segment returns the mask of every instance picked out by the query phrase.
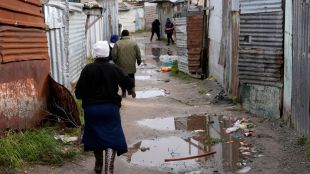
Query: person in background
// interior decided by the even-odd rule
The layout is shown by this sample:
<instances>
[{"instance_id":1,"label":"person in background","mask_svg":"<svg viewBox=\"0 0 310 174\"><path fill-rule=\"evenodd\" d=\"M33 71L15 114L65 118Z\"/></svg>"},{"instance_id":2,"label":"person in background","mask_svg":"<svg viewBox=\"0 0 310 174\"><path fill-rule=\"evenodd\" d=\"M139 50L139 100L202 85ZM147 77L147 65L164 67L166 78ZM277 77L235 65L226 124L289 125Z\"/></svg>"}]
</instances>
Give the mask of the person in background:
<instances>
[{"instance_id":1,"label":"person in background","mask_svg":"<svg viewBox=\"0 0 310 174\"><path fill-rule=\"evenodd\" d=\"M112 50L115 44L119 39L119 36L117 35L112 35L110 39L110 44L109 42L110 49L109 62L111 63L115 63L113 61L112 54Z\"/></svg>"},{"instance_id":2,"label":"person in background","mask_svg":"<svg viewBox=\"0 0 310 174\"><path fill-rule=\"evenodd\" d=\"M121 39L117 42L115 44L112 50L112 55L114 62L118 65L130 76L134 82L135 80L136 66L136 62L139 66L142 63L140 49L138 45L134 40L130 39L128 30L123 30L121 34ZM128 94L135 98L135 90L133 89L132 91L128 91ZM126 96L126 89L122 87L122 97L125 98ZM133 94L130 93L133 92Z\"/></svg>"},{"instance_id":3,"label":"person in background","mask_svg":"<svg viewBox=\"0 0 310 174\"><path fill-rule=\"evenodd\" d=\"M115 157L127 152L127 145L121 123L120 110L122 98L118 94L119 86L130 91L134 88L134 83L130 77L120 68L117 65L109 63L109 55L110 49L107 41L98 41L94 46L93 51L94 63L86 65L82 71L76 86L75 93L76 97L82 100L82 105L84 112L85 126L82 141L85 151L94 151L94 155L96 160L94 169L96 173L101 173L103 166L103 151L105 151L105 173L113 174Z\"/></svg>"},{"instance_id":4,"label":"person in background","mask_svg":"<svg viewBox=\"0 0 310 174\"><path fill-rule=\"evenodd\" d=\"M165 32L167 35L167 41L168 41L167 45L170 45L170 39L172 42L173 45L174 43L174 41L172 37L174 30L174 25L171 21L170 18L167 18L167 20L165 26Z\"/></svg>"},{"instance_id":5,"label":"person in background","mask_svg":"<svg viewBox=\"0 0 310 174\"><path fill-rule=\"evenodd\" d=\"M152 40L155 32L159 41L160 39L160 21L157 19L156 19L152 22L152 26L151 31L152 32L150 40L152 43Z\"/></svg>"}]
</instances>

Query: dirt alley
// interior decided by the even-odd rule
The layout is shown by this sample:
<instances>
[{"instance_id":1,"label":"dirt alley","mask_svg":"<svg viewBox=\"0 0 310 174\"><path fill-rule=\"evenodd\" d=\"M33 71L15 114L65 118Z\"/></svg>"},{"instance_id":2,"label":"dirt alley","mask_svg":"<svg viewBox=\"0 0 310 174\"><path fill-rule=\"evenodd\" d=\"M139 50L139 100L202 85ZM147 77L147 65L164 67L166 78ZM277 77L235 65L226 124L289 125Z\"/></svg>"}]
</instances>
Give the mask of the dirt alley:
<instances>
[{"instance_id":1,"label":"dirt alley","mask_svg":"<svg viewBox=\"0 0 310 174\"><path fill-rule=\"evenodd\" d=\"M222 89L215 80L203 80L191 78L182 80L171 76L167 73L159 71L160 62L157 56L166 54L168 48L163 41L149 41L149 33L141 33L133 35L140 45L143 56L144 64L139 67L136 76L136 84L137 98L133 99L129 97L123 100L121 111L123 128L130 148L128 154L117 158L115 165L115 174L150 174L183 173L193 174L234 173L241 172L267 174L310 174L310 160L305 157L305 147L297 145L298 135L279 120L254 117L242 110L239 105L234 105L226 96L218 95ZM94 159L93 155L86 155L84 159L66 163L63 167L34 166L20 173L29 173L78 174L93 174ZM248 118L255 126L252 130L252 136L246 138L242 132L229 135L225 132L226 128L232 126L234 122L243 118ZM204 153L210 151L216 151L216 154L206 157L189 160L165 163L164 158L191 156ZM215 138L222 140L211 145L205 141ZM175 45L168 47L175 55Z\"/></svg>"}]
</instances>

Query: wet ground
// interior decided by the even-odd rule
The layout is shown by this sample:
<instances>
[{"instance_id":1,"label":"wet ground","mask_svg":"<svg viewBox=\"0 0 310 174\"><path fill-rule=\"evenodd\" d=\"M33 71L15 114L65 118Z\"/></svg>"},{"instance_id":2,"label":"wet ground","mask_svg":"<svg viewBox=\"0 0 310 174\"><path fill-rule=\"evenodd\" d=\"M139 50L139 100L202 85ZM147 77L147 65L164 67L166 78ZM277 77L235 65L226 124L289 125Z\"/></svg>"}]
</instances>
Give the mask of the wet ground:
<instances>
[{"instance_id":1,"label":"wet ground","mask_svg":"<svg viewBox=\"0 0 310 174\"><path fill-rule=\"evenodd\" d=\"M175 55L175 46L167 47L164 42L156 41L150 43L148 33L141 33L134 36L140 46L143 57L143 63L139 66L136 76L136 89L137 95L135 99L128 97L123 100L121 110L122 122L129 149L128 153L115 159L115 174L218 174L242 173L277 174L310 174L310 161L304 155L305 147L296 145L297 134L277 120L270 120L262 118L253 117L243 110L237 105L233 105L230 99L225 94L219 84L214 80L202 80L190 78L183 80L172 77L169 72L161 72L159 68L162 64L161 57L168 55ZM70 162L61 167L35 166L21 171L21 173L86 174L93 174L94 157L89 153L83 159ZM236 131L227 133L227 128L231 128L238 120L253 124L254 126L242 128ZM186 160L177 160L181 158L186 158Z\"/></svg>"}]
</instances>

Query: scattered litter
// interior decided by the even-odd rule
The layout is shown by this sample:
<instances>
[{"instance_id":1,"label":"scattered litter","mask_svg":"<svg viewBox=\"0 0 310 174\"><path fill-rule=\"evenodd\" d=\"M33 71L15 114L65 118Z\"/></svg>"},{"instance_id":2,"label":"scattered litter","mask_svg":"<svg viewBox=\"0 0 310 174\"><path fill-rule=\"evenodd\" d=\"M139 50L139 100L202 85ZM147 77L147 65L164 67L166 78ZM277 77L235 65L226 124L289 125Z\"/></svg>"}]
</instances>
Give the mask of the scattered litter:
<instances>
[{"instance_id":1,"label":"scattered litter","mask_svg":"<svg viewBox=\"0 0 310 174\"><path fill-rule=\"evenodd\" d=\"M210 93L206 93L206 96L210 97L212 95Z\"/></svg>"},{"instance_id":2,"label":"scattered litter","mask_svg":"<svg viewBox=\"0 0 310 174\"><path fill-rule=\"evenodd\" d=\"M166 159L163 161L167 162L174 161L187 160L191 159L204 157L212 155L216 153L215 151L213 152L211 152L199 155L192 156L186 157L176 158Z\"/></svg>"},{"instance_id":3,"label":"scattered litter","mask_svg":"<svg viewBox=\"0 0 310 174\"><path fill-rule=\"evenodd\" d=\"M199 170L201 171L193 171L185 173L186 174L203 174L203 171Z\"/></svg>"},{"instance_id":4,"label":"scattered litter","mask_svg":"<svg viewBox=\"0 0 310 174\"><path fill-rule=\"evenodd\" d=\"M195 133L205 132L205 130L194 130Z\"/></svg>"},{"instance_id":5,"label":"scattered litter","mask_svg":"<svg viewBox=\"0 0 310 174\"><path fill-rule=\"evenodd\" d=\"M251 169L252 168L248 166L246 167L245 167L239 170L238 173L246 173L250 171Z\"/></svg>"},{"instance_id":6,"label":"scattered litter","mask_svg":"<svg viewBox=\"0 0 310 174\"><path fill-rule=\"evenodd\" d=\"M231 127L226 129L226 133L229 134L235 132L240 128L238 127Z\"/></svg>"},{"instance_id":7,"label":"scattered litter","mask_svg":"<svg viewBox=\"0 0 310 174\"><path fill-rule=\"evenodd\" d=\"M245 131L244 136L248 137L252 136L252 133L250 132L246 132Z\"/></svg>"},{"instance_id":8,"label":"scattered litter","mask_svg":"<svg viewBox=\"0 0 310 174\"><path fill-rule=\"evenodd\" d=\"M150 148L148 147L142 147L139 149L143 152L148 151L146 150L150 150Z\"/></svg>"},{"instance_id":9,"label":"scattered litter","mask_svg":"<svg viewBox=\"0 0 310 174\"><path fill-rule=\"evenodd\" d=\"M254 155L255 158L259 158L265 156L261 154L257 154L259 155Z\"/></svg>"},{"instance_id":10,"label":"scattered litter","mask_svg":"<svg viewBox=\"0 0 310 174\"><path fill-rule=\"evenodd\" d=\"M53 137L57 140L60 140L64 143L69 143L78 141L78 137L77 136L71 137L63 135L57 135Z\"/></svg>"}]
</instances>

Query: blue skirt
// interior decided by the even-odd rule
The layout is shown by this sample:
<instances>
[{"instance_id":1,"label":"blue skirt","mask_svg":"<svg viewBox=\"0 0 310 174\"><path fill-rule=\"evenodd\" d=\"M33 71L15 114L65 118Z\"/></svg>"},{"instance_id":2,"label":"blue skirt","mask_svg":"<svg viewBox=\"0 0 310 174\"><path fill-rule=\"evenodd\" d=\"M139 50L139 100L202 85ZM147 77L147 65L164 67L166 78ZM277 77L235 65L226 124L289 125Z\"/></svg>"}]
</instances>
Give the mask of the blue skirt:
<instances>
[{"instance_id":1,"label":"blue skirt","mask_svg":"<svg viewBox=\"0 0 310 174\"><path fill-rule=\"evenodd\" d=\"M121 123L119 108L116 104L104 103L102 104L97 104L89 105L84 107L84 114L85 124L83 137L82 142L84 145L84 151L105 150L109 148L117 151L117 156L127 152L128 149Z\"/></svg>"}]
</instances>

